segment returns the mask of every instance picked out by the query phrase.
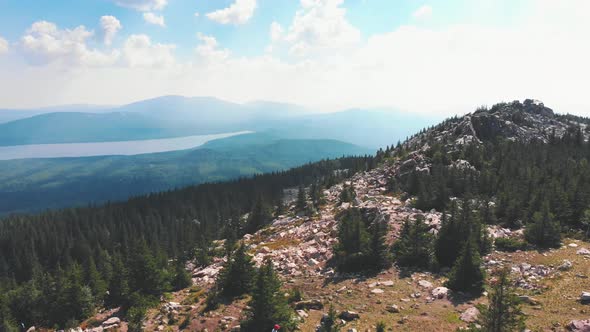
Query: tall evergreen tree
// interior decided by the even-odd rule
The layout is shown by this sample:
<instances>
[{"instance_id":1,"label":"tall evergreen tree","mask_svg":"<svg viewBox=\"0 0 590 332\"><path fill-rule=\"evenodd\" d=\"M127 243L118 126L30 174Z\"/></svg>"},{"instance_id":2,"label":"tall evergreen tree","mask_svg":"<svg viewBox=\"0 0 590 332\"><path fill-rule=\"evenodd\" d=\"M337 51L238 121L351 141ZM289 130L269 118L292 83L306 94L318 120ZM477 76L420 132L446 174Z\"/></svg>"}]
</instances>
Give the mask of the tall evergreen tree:
<instances>
[{"instance_id":1,"label":"tall evergreen tree","mask_svg":"<svg viewBox=\"0 0 590 332\"><path fill-rule=\"evenodd\" d=\"M509 270L503 268L500 272L496 281L491 288L489 299L489 305L481 310L481 319L482 331L487 332L517 332L524 331L525 327L525 316L520 307L520 300L516 294L509 278Z\"/></svg>"},{"instance_id":2,"label":"tall evergreen tree","mask_svg":"<svg viewBox=\"0 0 590 332\"><path fill-rule=\"evenodd\" d=\"M271 210L264 200L260 195L256 200L254 205L248 217L246 229L246 232L251 234L257 231L267 225L272 219L272 214Z\"/></svg>"},{"instance_id":3,"label":"tall evergreen tree","mask_svg":"<svg viewBox=\"0 0 590 332\"><path fill-rule=\"evenodd\" d=\"M248 255L246 245L241 242L236 250L228 259L219 275L217 283L222 295L232 297L239 296L249 292L252 290L253 283L255 276L255 268L250 256Z\"/></svg>"},{"instance_id":4,"label":"tall evergreen tree","mask_svg":"<svg viewBox=\"0 0 590 332\"><path fill-rule=\"evenodd\" d=\"M298 191L298 193L296 203L296 209L299 211L304 211L307 206L307 196L306 191L304 186L299 186Z\"/></svg>"},{"instance_id":5,"label":"tall evergreen tree","mask_svg":"<svg viewBox=\"0 0 590 332\"><path fill-rule=\"evenodd\" d=\"M541 211L533 213L532 222L527 227L525 231L525 237L527 241L542 248L560 247L561 238L559 222L555 220L553 215L550 211L548 202L546 200L542 206Z\"/></svg>"},{"instance_id":6,"label":"tall evergreen tree","mask_svg":"<svg viewBox=\"0 0 590 332\"><path fill-rule=\"evenodd\" d=\"M462 291L471 293L474 295L478 295L482 293L484 288L484 279L485 275L481 265L481 260L476 240L476 236L472 233L471 238L466 242L461 255L455 263L450 273L447 287L455 291Z\"/></svg>"},{"instance_id":7,"label":"tall evergreen tree","mask_svg":"<svg viewBox=\"0 0 590 332\"><path fill-rule=\"evenodd\" d=\"M369 246L367 254L367 258L369 261L370 268L377 270L388 268L391 264L391 254L386 242L386 237L388 230L388 225L385 219L374 220L370 228L370 237Z\"/></svg>"},{"instance_id":8,"label":"tall evergreen tree","mask_svg":"<svg viewBox=\"0 0 590 332\"><path fill-rule=\"evenodd\" d=\"M395 261L401 266L425 269L431 266L433 256L432 243L433 236L428 232L430 228L426 224L422 215L418 215L412 220L407 219L404 223L399 237L392 247Z\"/></svg>"},{"instance_id":9,"label":"tall evergreen tree","mask_svg":"<svg viewBox=\"0 0 590 332\"><path fill-rule=\"evenodd\" d=\"M282 331L291 332L295 330L296 326L292 313L292 309L288 305L286 297L281 289L282 285L273 268L271 260L267 260L260 268L257 274L254 290L250 304L251 310L249 311L247 320L241 324L243 331L248 332L270 331L275 324L279 324Z\"/></svg>"}]
</instances>

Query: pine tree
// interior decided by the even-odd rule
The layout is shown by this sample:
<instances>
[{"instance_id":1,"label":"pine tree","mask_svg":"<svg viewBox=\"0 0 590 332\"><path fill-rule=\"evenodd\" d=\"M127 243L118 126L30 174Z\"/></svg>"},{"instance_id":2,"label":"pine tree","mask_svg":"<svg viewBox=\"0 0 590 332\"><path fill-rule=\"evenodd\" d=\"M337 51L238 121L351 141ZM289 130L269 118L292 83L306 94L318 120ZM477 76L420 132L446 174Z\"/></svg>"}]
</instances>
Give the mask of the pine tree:
<instances>
[{"instance_id":1,"label":"pine tree","mask_svg":"<svg viewBox=\"0 0 590 332\"><path fill-rule=\"evenodd\" d=\"M369 267L375 270L379 270L387 268L391 265L391 258L390 251L386 243L386 237L388 229L388 225L384 219L376 219L372 224L370 230L371 233L367 255L367 259L369 260Z\"/></svg>"},{"instance_id":2,"label":"pine tree","mask_svg":"<svg viewBox=\"0 0 590 332\"><path fill-rule=\"evenodd\" d=\"M95 299L99 305L101 303L106 295L107 289L107 284L102 278L102 277L98 271L93 258L90 256L88 260L86 271L86 279L88 284L91 289Z\"/></svg>"},{"instance_id":3,"label":"pine tree","mask_svg":"<svg viewBox=\"0 0 590 332\"><path fill-rule=\"evenodd\" d=\"M339 197L340 203L349 203L353 202L356 196L355 192L352 186L349 186L345 184L344 185Z\"/></svg>"},{"instance_id":4,"label":"pine tree","mask_svg":"<svg viewBox=\"0 0 590 332\"><path fill-rule=\"evenodd\" d=\"M307 195L304 187L299 185L297 199L296 203L296 207L297 211L304 211L307 206Z\"/></svg>"},{"instance_id":5,"label":"pine tree","mask_svg":"<svg viewBox=\"0 0 590 332\"><path fill-rule=\"evenodd\" d=\"M279 324L282 331L291 332L295 330L296 326L292 314L292 310L289 306L282 290L281 289L282 285L273 268L271 260L267 260L260 268L257 274L254 291L249 305L251 308L247 320L240 324L244 332L251 332L270 331L275 324Z\"/></svg>"},{"instance_id":6,"label":"pine tree","mask_svg":"<svg viewBox=\"0 0 590 332\"><path fill-rule=\"evenodd\" d=\"M106 300L108 306L114 307L116 306L123 305L124 306L128 304L128 299L130 292L128 281L129 275L125 265L122 259L120 254L115 254L113 257L113 274L111 279L109 282L108 291L109 293Z\"/></svg>"},{"instance_id":7,"label":"pine tree","mask_svg":"<svg viewBox=\"0 0 590 332\"><path fill-rule=\"evenodd\" d=\"M548 202L546 200L542 206L541 211L533 213L532 222L527 227L525 231L525 237L528 242L542 248L555 248L560 246L561 238L559 223L554 219L553 215L550 211Z\"/></svg>"},{"instance_id":8,"label":"pine tree","mask_svg":"<svg viewBox=\"0 0 590 332\"><path fill-rule=\"evenodd\" d=\"M464 242L463 239L465 230L461 226L457 219L457 205L453 202L451 206L451 212L449 216L443 210L441 225L435 244L435 255L439 265L449 267L453 265L460 253Z\"/></svg>"},{"instance_id":9,"label":"pine tree","mask_svg":"<svg viewBox=\"0 0 590 332\"><path fill-rule=\"evenodd\" d=\"M404 223L399 238L393 245L393 254L396 261L400 266L421 268L419 269L425 269L429 268L432 262L433 253L432 246L432 235L428 232L429 228L424 221L424 217L422 215L418 215L411 222L408 218Z\"/></svg>"},{"instance_id":10,"label":"pine tree","mask_svg":"<svg viewBox=\"0 0 590 332\"><path fill-rule=\"evenodd\" d=\"M503 269L498 276L497 280L493 285L490 294L488 307L481 310L481 319L482 331L489 332L519 332L525 330L525 315L522 311L519 304L519 299L516 294L509 278L509 270Z\"/></svg>"},{"instance_id":11,"label":"pine tree","mask_svg":"<svg viewBox=\"0 0 590 332\"><path fill-rule=\"evenodd\" d=\"M318 331L319 332L338 332L340 331L340 327L338 325L338 316L336 311L333 306L330 306L330 308L327 315L323 318L321 323L322 323Z\"/></svg>"},{"instance_id":12,"label":"pine tree","mask_svg":"<svg viewBox=\"0 0 590 332\"><path fill-rule=\"evenodd\" d=\"M254 205L248 217L246 229L246 232L251 234L254 233L268 224L272 220L272 216L271 209L267 205L263 198L260 195L256 200Z\"/></svg>"},{"instance_id":13,"label":"pine tree","mask_svg":"<svg viewBox=\"0 0 590 332\"><path fill-rule=\"evenodd\" d=\"M174 288L174 290L179 290L183 289L192 285L192 281L191 276L186 269L182 261L178 261L175 265L175 270L174 279L172 284Z\"/></svg>"},{"instance_id":14,"label":"pine tree","mask_svg":"<svg viewBox=\"0 0 590 332\"><path fill-rule=\"evenodd\" d=\"M475 234L472 234L470 239L466 242L461 255L455 263L450 273L447 287L455 291L462 291L471 293L474 295L478 295L483 292L484 282L484 272L481 267L481 260L476 241Z\"/></svg>"},{"instance_id":15,"label":"pine tree","mask_svg":"<svg viewBox=\"0 0 590 332\"><path fill-rule=\"evenodd\" d=\"M228 259L218 278L218 284L221 294L225 296L234 297L242 295L251 291L255 275L254 265L252 262L251 258L247 253L247 249L245 244L241 243L233 254Z\"/></svg>"},{"instance_id":16,"label":"pine tree","mask_svg":"<svg viewBox=\"0 0 590 332\"><path fill-rule=\"evenodd\" d=\"M364 269L367 265L366 254L369 249L369 233L359 210L355 208L345 211L341 217L338 227L338 243L335 245L334 250L339 270L346 271L359 271Z\"/></svg>"}]
</instances>

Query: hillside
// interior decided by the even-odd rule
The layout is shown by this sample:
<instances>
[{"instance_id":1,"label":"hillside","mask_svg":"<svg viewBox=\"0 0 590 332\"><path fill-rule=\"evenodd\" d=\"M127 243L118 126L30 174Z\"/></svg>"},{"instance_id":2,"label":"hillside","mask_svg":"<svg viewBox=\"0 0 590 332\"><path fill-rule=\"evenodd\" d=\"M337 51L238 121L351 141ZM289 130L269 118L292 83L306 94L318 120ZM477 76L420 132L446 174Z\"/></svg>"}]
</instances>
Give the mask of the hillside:
<instances>
[{"instance_id":1,"label":"hillside","mask_svg":"<svg viewBox=\"0 0 590 332\"><path fill-rule=\"evenodd\" d=\"M12 269L15 282L5 281L0 302L10 309L3 319L45 326L80 326L79 330L96 332L115 328L154 331L252 331L269 330L278 322L287 331L326 331L332 324L345 331L374 331L380 328L398 331L450 331L470 327L473 332L489 327L495 311L486 309L500 300L511 310L504 312L506 331L522 331L521 320L531 331L587 331L590 325L587 305L590 295L586 280L590 274L588 225L590 216L590 145L586 118L558 115L538 101L503 103L444 121L371 158L347 158L307 165L287 172L159 194L114 205L9 218L0 224L0 242L3 252L19 253L5 260L0 271L5 278ZM37 268L50 274L41 287ZM49 314L54 306L61 308L59 317ZM59 264L71 266L66 271L51 268ZM87 294L83 296L60 298L61 294ZM507 284L498 283L504 270ZM84 320L105 306L109 309ZM34 229L39 224L48 234ZM30 301L29 294L41 294ZM103 289L112 290L105 298ZM49 241L64 238L69 241Z\"/></svg>"},{"instance_id":2,"label":"hillside","mask_svg":"<svg viewBox=\"0 0 590 332\"><path fill-rule=\"evenodd\" d=\"M363 155L373 153L370 150L336 140L323 140L285 139L263 134L249 134L212 141L197 149L129 156L116 156L69 158L35 159L0 161L0 214L29 211L38 211L50 208L69 207L113 201L121 201L133 196L173 189L206 182L218 182L258 174L284 170L318 160L353 155Z\"/></svg>"}]
</instances>

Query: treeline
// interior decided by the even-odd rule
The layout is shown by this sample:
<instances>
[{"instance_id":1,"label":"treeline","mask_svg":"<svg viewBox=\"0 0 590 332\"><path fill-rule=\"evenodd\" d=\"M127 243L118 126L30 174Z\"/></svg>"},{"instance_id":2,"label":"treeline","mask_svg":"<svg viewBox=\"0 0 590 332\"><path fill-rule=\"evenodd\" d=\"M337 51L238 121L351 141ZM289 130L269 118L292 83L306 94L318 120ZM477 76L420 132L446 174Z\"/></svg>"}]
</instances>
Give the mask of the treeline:
<instances>
[{"instance_id":1,"label":"treeline","mask_svg":"<svg viewBox=\"0 0 590 332\"><path fill-rule=\"evenodd\" d=\"M96 309L105 306L112 307L123 306L131 321L140 321L141 311L162 293L182 286L187 279L181 262L194 258L200 264L206 264L213 253L210 248L210 241L224 237L228 232L237 238L248 232L252 232L270 222L267 212L282 207L283 188L313 185L317 187L325 187L338 182L352 173L374 167L374 157L352 157L318 162L283 172L261 175L229 182L207 184L135 198L123 203L113 203L102 206L51 211L36 215L17 215L4 218L0 223L0 321L3 329L9 331L17 325L59 327L71 326L84 319ZM241 216L252 211L248 221L242 221ZM262 214L263 220L254 220Z\"/></svg>"}]
</instances>

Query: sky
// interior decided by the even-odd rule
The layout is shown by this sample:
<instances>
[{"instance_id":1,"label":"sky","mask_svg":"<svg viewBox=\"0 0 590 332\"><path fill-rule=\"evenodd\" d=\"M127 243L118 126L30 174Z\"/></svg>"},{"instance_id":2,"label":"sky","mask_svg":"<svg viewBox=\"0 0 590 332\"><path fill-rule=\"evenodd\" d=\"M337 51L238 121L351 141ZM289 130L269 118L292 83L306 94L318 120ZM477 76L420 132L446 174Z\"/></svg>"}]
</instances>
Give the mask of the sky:
<instances>
[{"instance_id":1,"label":"sky","mask_svg":"<svg viewBox=\"0 0 590 332\"><path fill-rule=\"evenodd\" d=\"M263 100L293 103L324 111L352 108L394 108L410 112L451 115L471 111L479 106L527 98L539 99L557 112L590 115L590 1L586 0L51 0L0 0L0 108L27 108L65 104L122 104L163 95L210 96L236 102Z\"/></svg>"}]
</instances>

